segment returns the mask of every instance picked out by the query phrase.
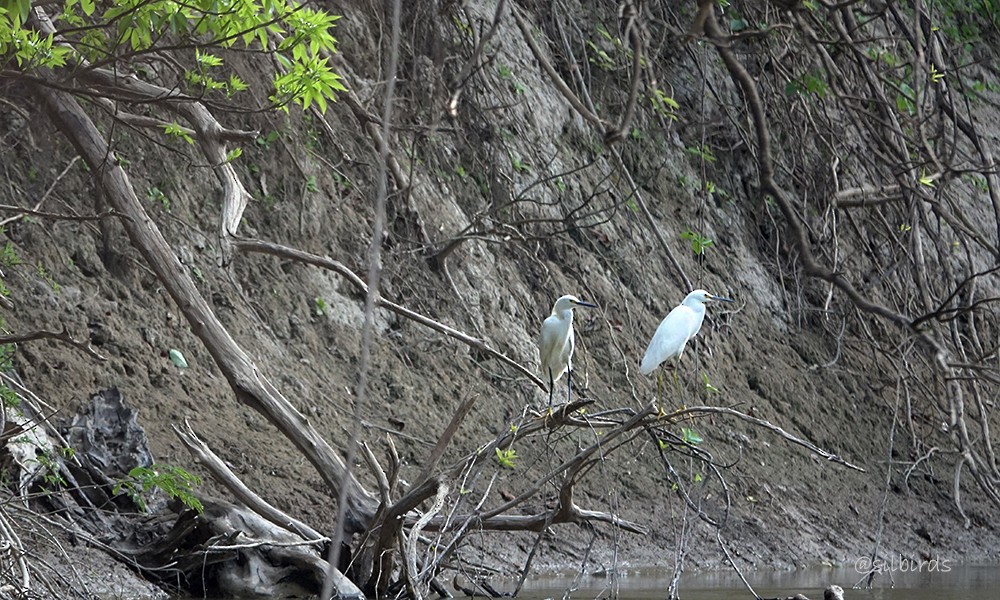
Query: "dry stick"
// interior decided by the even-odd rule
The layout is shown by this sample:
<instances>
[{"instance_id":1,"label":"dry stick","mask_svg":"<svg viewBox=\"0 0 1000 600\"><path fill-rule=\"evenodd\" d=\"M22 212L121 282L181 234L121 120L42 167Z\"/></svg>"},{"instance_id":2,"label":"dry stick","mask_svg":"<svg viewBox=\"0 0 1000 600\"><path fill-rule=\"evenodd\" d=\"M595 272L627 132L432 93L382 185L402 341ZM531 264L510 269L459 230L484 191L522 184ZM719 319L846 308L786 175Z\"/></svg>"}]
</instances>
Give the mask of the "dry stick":
<instances>
[{"instance_id":1,"label":"dry stick","mask_svg":"<svg viewBox=\"0 0 1000 600\"><path fill-rule=\"evenodd\" d=\"M431 574L439 572L441 562L450 555L464 538L466 530L473 523L476 516L488 498L498 475L494 473L487 487L479 501L467 517L463 521L458 528L453 531L452 539L440 551L438 556L425 570ZM464 480L462 483L464 489Z\"/></svg>"},{"instance_id":2,"label":"dry stick","mask_svg":"<svg viewBox=\"0 0 1000 600\"><path fill-rule=\"evenodd\" d=\"M425 483L439 488L437 479L431 481L432 474L459 427L474 405L478 396L472 396L464 401L457 411L453 415L451 421L439 438L427 461L427 464L417 479L413 489L421 489ZM375 553L380 554L389 550L395 532L403 525L403 521L397 518L402 514L397 505L391 505L387 493L383 499L385 506L372 522L369 531L377 530L381 527L385 527L378 537Z\"/></svg>"},{"instance_id":3,"label":"dry stick","mask_svg":"<svg viewBox=\"0 0 1000 600\"><path fill-rule=\"evenodd\" d=\"M48 219L70 221L89 221L100 220L110 216L122 216L111 208L98 214L86 215L73 215L62 213L55 213L26 208L14 205L0 205L0 211L7 211L20 213L17 215L6 219L0 222L0 227L27 216L32 216Z\"/></svg>"},{"instance_id":4,"label":"dry stick","mask_svg":"<svg viewBox=\"0 0 1000 600\"><path fill-rule=\"evenodd\" d=\"M511 12L523 38L534 56L557 89L576 111L586 120L598 127L603 133L614 131L614 127L586 108L555 70L535 41L529 26L520 15L516 5Z\"/></svg>"},{"instance_id":5,"label":"dry stick","mask_svg":"<svg viewBox=\"0 0 1000 600\"><path fill-rule=\"evenodd\" d=\"M628 182L632 195L643 214L647 224L654 235L669 264L684 283L684 289L689 290L693 289L692 283L668 245L662 233L640 193L639 188L632 177L630 172L626 166L618 148L614 148L613 152Z\"/></svg>"},{"instance_id":6,"label":"dry stick","mask_svg":"<svg viewBox=\"0 0 1000 600\"><path fill-rule=\"evenodd\" d=\"M376 192L372 240L369 249L368 281L362 330L361 353L359 360L359 373L355 396L346 462L348 473L351 469L364 409L367 403L368 379L374 331L374 311L379 296L379 282L381 274L381 250L384 231L386 201L388 192L386 180L389 168L389 146L400 39L400 0L394 0L391 4L391 37L385 89L383 97L382 136L379 152L380 159L376 171ZM340 490L333 540L329 554L327 574L323 584L320 600L328 600L334 589L334 582L343 540L349 532L345 523L347 491L346 487Z\"/></svg>"},{"instance_id":7,"label":"dry stick","mask_svg":"<svg viewBox=\"0 0 1000 600\"><path fill-rule=\"evenodd\" d=\"M8 521L4 510L0 510L0 536L15 564L21 580L20 585L16 590L19 595L27 595L31 588L27 562L25 559L25 551L20 539ZM10 571L14 571L13 567Z\"/></svg>"},{"instance_id":8,"label":"dry stick","mask_svg":"<svg viewBox=\"0 0 1000 600\"><path fill-rule=\"evenodd\" d=\"M761 597L755 592L740 570L735 563L727 548L725 546L721 536L721 531L717 531L717 540L720 547L723 551L728 561L740 578L745 586L755 599L760 600Z\"/></svg>"},{"instance_id":9,"label":"dry stick","mask_svg":"<svg viewBox=\"0 0 1000 600\"><path fill-rule=\"evenodd\" d=\"M193 101L176 91L150 84L136 78L101 69L85 71L83 78L92 85L106 87L133 95L136 100L145 101L155 100L185 118L197 133L196 139L201 150L223 187L223 194L218 236L223 247L222 263L228 262L228 244L230 236L236 236L244 212L251 195L245 188L228 158L224 141L245 141L256 138L258 132L225 129L202 103Z\"/></svg>"},{"instance_id":10,"label":"dry stick","mask_svg":"<svg viewBox=\"0 0 1000 600\"><path fill-rule=\"evenodd\" d=\"M799 217L791 206L790 194L778 185L774 178L773 162L770 144L770 134L767 123L767 118L754 80L735 56L713 13L706 21L706 31L735 83L742 93L752 116L758 148L758 166L761 188L773 197L784 217L795 247L799 250L801 263L806 274L836 284L861 310L882 316L907 329L911 323L909 318L882 305L876 304L861 296L843 276L830 270L816 261L807 235Z\"/></svg>"},{"instance_id":11,"label":"dry stick","mask_svg":"<svg viewBox=\"0 0 1000 600\"><path fill-rule=\"evenodd\" d=\"M462 342L476 350L489 355L517 370L543 390L548 389L539 377L517 362L491 347L482 340L474 337L378 296L375 300L376 305L408 319L412 320ZM234 248L248 252L258 252L309 264L330 270L342 276L361 292L368 294L368 285L347 267L338 261L279 244L257 240L240 239L233 242Z\"/></svg>"},{"instance_id":12,"label":"dry stick","mask_svg":"<svg viewBox=\"0 0 1000 600\"><path fill-rule=\"evenodd\" d=\"M885 525L885 516L889 502L889 495L892 489L893 459L895 452L895 438L901 399L902 373L897 373L896 400L892 415L892 419L887 446L886 474L883 495L878 516L872 551L870 555L870 564L874 565L882 542L882 536ZM870 589L875 572L874 568L868 575L867 587Z\"/></svg>"},{"instance_id":13,"label":"dry stick","mask_svg":"<svg viewBox=\"0 0 1000 600\"><path fill-rule=\"evenodd\" d=\"M605 133L605 141L610 144L622 141L628 133L635 113L641 78L644 49L642 41L641 30L637 22L637 12L633 2L624 2L620 7L625 12L622 16L626 21L625 30L632 46L633 56L631 79L628 98L625 111L617 130Z\"/></svg>"},{"instance_id":14,"label":"dry stick","mask_svg":"<svg viewBox=\"0 0 1000 600\"><path fill-rule=\"evenodd\" d=\"M418 578L420 572L416 562L417 552L416 545L422 530L441 509L450 490L449 486L445 483L440 483L433 504L411 528L409 535L404 535L405 545L404 560L406 581L411 593L416 600L422 600Z\"/></svg>"},{"instance_id":15,"label":"dry stick","mask_svg":"<svg viewBox=\"0 0 1000 600\"><path fill-rule=\"evenodd\" d=\"M952 371L948 364L948 350L926 332L915 332L910 318L883 305L875 303L862 296L846 278L817 262L805 231L790 203L790 194L778 185L774 178L773 161L770 148L770 135L765 112L754 79L736 57L713 13L706 22L706 30L736 85L741 91L750 111L759 149L757 163L761 189L772 195L783 214L805 274L835 284L860 310L880 316L911 332L928 347L938 367L948 380L951 415L951 429L961 455L960 465L965 462L982 490L993 503L1000 507L1000 492L980 471L971 450L972 446L964 419L963 393L959 382L949 375ZM961 511L957 497L956 506Z\"/></svg>"},{"instance_id":16,"label":"dry stick","mask_svg":"<svg viewBox=\"0 0 1000 600\"><path fill-rule=\"evenodd\" d=\"M296 534L311 543L331 541L308 525L284 513L268 503L244 484L195 432L186 418L183 430L174 425L172 427L175 433L192 455L197 460L211 472L215 480L221 483L232 492L235 497L253 511L268 521L286 530Z\"/></svg>"},{"instance_id":17,"label":"dry stick","mask_svg":"<svg viewBox=\"0 0 1000 600\"><path fill-rule=\"evenodd\" d=\"M4 336L0 336L0 345L7 344L14 344L42 339L53 339L67 344L101 361L105 361L108 359L98 353L87 343L80 342L72 338L65 327L62 332L55 332L44 330L39 330L17 335Z\"/></svg>"},{"instance_id":18,"label":"dry stick","mask_svg":"<svg viewBox=\"0 0 1000 600\"><path fill-rule=\"evenodd\" d=\"M21 213L12 217L0 221L0 228L27 215L68 220L89 220L89 218L71 217L59 215L55 216L51 213L45 213L39 210L42 205L52 193L58 184L75 164L79 161L79 156L74 156L52 182L35 205L33 209L30 210L17 207L0 206L0 209L7 210L16 210ZM101 215L93 218L100 218L105 215Z\"/></svg>"},{"instance_id":19,"label":"dry stick","mask_svg":"<svg viewBox=\"0 0 1000 600\"><path fill-rule=\"evenodd\" d=\"M388 477L367 442L361 442L360 446L364 460L376 477L378 485L379 493L381 502L387 507L390 502L390 487Z\"/></svg>"},{"instance_id":20,"label":"dry stick","mask_svg":"<svg viewBox=\"0 0 1000 600\"><path fill-rule=\"evenodd\" d=\"M833 205L838 208L858 207L875 206L904 200L900 184L891 184L883 186L864 186L844 189L836 193L833 198Z\"/></svg>"},{"instance_id":21,"label":"dry stick","mask_svg":"<svg viewBox=\"0 0 1000 600\"><path fill-rule=\"evenodd\" d=\"M174 252L137 198L129 178L121 166L107 161L110 151L109 145L92 120L71 94L37 83L32 89L40 98L56 124L85 160L94 174L95 182L105 193L111 205L123 215L120 220L130 239L184 315L196 336L202 341L225 376L237 399L262 414L308 458L331 489L351 488L352 527L360 531L375 512L374 498L350 473L339 455L300 412L296 410L266 378L243 348L239 345L215 314ZM46 75L47 79L55 80L55 75Z\"/></svg>"},{"instance_id":22,"label":"dry stick","mask_svg":"<svg viewBox=\"0 0 1000 600\"><path fill-rule=\"evenodd\" d=\"M721 414L735 417L771 431L790 442L799 445L829 461L838 463L850 469L866 473L865 469L851 463L836 455L822 449L807 441L793 435L766 420L751 416L731 408L712 406L693 406L667 414L666 419L675 420L688 415L695 416L706 414Z\"/></svg>"},{"instance_id":23,"label":"dry stick","mask_svg":"<svg viewBox=\"0 0 1000 600\"><path fill-rule=\"evenodd\" d=\"M626 165L618 148L614 147L612 151L618 163L618 167L625 176L627 180L631 196L639 207L651 231L656 239L668 261L668 267L672 268L683 282L685 290L693 290L691 282L668 245L640 192L639 188ZM579 69L574 69L573 72L577 78L577 82L590 109L593 110L593 105ZM563 38L565 52L572 56L572 50L561 27L560 32Z\"/></svg>"},{"instance_id":24,"label":"dry stick","mask_svg":"<svg viewBox=\"0 0 1000 600\"><path fill-rule=\"evenodd\" d=\"M431 477L433 471L436 467L459 427L473 407L479 396L473 395L462 403L458 410L453 414L450 422L440 437L437 443L426 461L426 465L417 480L418 483Z\"/></svg>"},{"instance_id":25,"label":"dry stick","mask_svg":"<svg viewBox=\"0 0 1000 600\"><path fill-rule=\"evenodd\" d=\"M582 450L556 467L517 497L502 505L485 513L482 517L484 523L523 502L538 492L545 483L555 477L575 467L581 462L586 461L589 457L603 448L616 437L631 430L648 416L656 411L651 403L615 429L607 431L601 440ZM624 524L622 526L632 532L645 534L645 529L632 523ZM572 511L571 507L560 507L559 512ZM521 437L525 436L524 428L519 427L518 432ZM489 445L483 454L489 453ZM539 423L540 427L545 427L544 423ZM576 515L564 515L564 517L571 517ZM602 517L606 517L605 513L601 513Z\"/></svg>"},{"instance_id":26,"label":"dry stick","mask_svg":"<svg viewBox=\"0 0 1000 600\"><path fill-rule=\"evenodd\" d=\"M489 30L481 37L472 54L465 63L462 69L456 78L457 86L450 98L446 108L449 115L454 118L457 118L458 114L457 106L461 95L473 71L477 66L478 61L487 43L493 38L497 31L505 9L507 0L498 0L492 22Z\"/></svg>"}]
</instances>

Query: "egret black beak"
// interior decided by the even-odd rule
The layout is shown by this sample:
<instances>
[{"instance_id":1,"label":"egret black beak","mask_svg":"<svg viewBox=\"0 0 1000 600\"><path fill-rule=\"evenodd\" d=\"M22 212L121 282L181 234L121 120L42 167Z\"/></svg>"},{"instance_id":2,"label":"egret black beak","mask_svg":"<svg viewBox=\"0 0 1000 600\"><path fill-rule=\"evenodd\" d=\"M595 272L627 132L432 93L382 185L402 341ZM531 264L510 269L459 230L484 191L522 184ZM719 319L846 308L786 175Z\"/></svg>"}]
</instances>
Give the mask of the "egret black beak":
<instances>
[{"instance_id":1,"label":"egret black beak","mask_svg":"<svg viewBox=\"0 0 1000 600\"><path fill-rule=\"evenodd\" d=\"M733 303L735 301L729 298L713 295L709 295L710 299L716 301Z\"/></svg>"},{"instance_id":2,"label":"egret black beak","mask_svg":"<svg viewBox=\"0 0 1000 600\"><path fill-rule=\"evenodd\" d=\"M594 308L598 308L599 307L595 304L583 301L578 301L575 303L579 306Z\"/></svg>"}]
</instances>

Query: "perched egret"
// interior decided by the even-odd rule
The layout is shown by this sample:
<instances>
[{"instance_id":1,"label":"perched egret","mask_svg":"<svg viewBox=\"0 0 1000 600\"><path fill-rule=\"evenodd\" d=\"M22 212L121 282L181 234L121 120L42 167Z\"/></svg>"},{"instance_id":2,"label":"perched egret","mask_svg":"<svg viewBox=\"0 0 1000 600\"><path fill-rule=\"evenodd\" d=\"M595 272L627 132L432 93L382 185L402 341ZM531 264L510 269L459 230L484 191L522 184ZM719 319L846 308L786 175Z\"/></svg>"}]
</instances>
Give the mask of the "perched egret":
<instances>
[{"instance_id":1,"label":"perched egret","mask_svg":"<svg viewBox=\"0 0 1000 600\"><path fill-rule=\"evenodd\" d=\"M732 302L731 299L713 295L703 290L698 289L688 294L680 305L674 308L661 322L647 348L640 364L639 372L644 375L650 374L664 361L680 358L687 344L700 330L706 311L706 304L712 301ZM664 412L661 405L660 412Z\"/></svg>"},{"instance_id":2,"label":"perched egret","mask_svg":"<svg viewBox=\"0 0 1000 600\"><path fill-rule=\"evenodd\" d=\"M540 370L543 376L549 379L549 404L550 410L552 405L554 385L564 373L567 373L567 402L571 401L571 387L572 359L574 349L573 309L578 306L596 308L595 304L582 301L571 295L564 295L555 302L550 315L542 324L539 347L540 353Z\"/></svg>"}]
</instances>

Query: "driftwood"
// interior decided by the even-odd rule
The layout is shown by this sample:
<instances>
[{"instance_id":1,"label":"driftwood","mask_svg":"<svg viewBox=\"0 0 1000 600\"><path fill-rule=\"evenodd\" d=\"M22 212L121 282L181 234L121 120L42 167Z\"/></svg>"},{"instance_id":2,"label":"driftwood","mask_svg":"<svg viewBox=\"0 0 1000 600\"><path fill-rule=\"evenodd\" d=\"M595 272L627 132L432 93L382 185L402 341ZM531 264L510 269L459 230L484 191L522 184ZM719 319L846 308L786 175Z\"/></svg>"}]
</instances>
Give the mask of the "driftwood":
<instances>
[{"instance_id":1,"label":"driftwood","mask_svg":"<svg viewBox=\"0 0 1000 600\"><path fill-rule=\"evenodd\" d=\"M169 532L152 543L130 553L139 564L153 573L169 564L171 576L181 575L192 589L241 597L254 595L272 597L302 596L317 593L326 575L326 562L322 557L315 541L303 541L300 536L278 527L246 508L225 502L210 501L205 503L204 515L189 509L183 513ZM339 597L344 600L363 600L364 596L349 580L338 574L335 584Z\"/></svg>"}]
</instances>

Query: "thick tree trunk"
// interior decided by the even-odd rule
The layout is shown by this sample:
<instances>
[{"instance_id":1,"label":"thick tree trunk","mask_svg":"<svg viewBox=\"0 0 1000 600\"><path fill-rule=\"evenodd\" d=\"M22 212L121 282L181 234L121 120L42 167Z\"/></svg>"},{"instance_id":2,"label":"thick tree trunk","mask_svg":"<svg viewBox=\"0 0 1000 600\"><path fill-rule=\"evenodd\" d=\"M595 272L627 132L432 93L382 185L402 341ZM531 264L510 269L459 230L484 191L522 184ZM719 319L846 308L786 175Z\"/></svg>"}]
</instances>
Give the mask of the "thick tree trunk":
<instances>
[{"instance_id":1,"label":"thick tree trunk","mask_svg":"<svg viewBox=\"0 0 1000 600\"><path fill-rule=\"evenodd\" d=\"M50 113L55 123L77 149L97 177L109 204L122 215L121 221L132 243L140 252L185 316L195 334L200 338L227 379L239 400L261 413L290 440L310 461L333 491L349 485L346 531L350 533L363 531L374 514L376 506L375 499L350 473L339 455L311 425L308 419L293 407L266 378L220 322L155 224L146 213L136 195L129 179L121 167L108 160L112 155L109 146L85 111L69 93L36 84L36 92Z\"/></svg>"}]
</instances>

